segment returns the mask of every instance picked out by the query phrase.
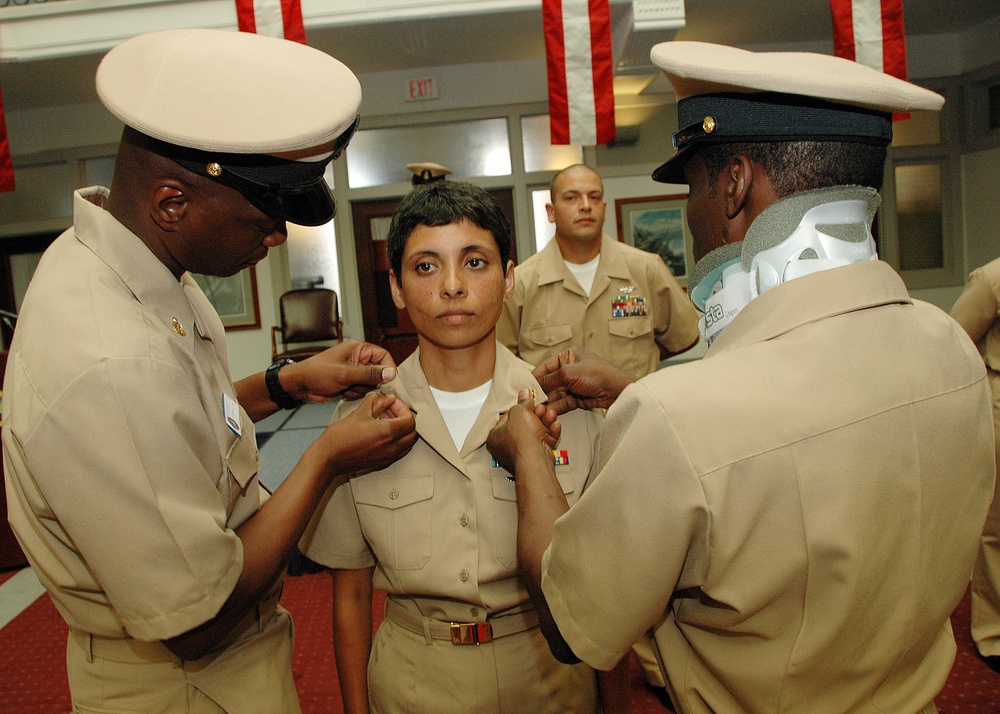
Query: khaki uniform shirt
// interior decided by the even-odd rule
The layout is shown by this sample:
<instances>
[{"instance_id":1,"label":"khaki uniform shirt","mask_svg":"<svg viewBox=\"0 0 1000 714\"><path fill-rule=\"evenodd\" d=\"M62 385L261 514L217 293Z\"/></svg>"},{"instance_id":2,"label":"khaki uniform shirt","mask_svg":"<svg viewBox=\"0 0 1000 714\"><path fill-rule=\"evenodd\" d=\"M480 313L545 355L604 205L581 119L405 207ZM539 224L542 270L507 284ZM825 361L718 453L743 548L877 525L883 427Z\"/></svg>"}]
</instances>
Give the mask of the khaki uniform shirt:
<instances>
[{"instance_id":1,"label":"khaki uniform shirt","mask_svg":"<svg viewBox=\"0 0 1000 714\"><path fill-rule=\"evenodd\" d=\"M951 310L951 315L966 331L977 345L985 363L993 373L1000 373L1000 259L997 259L973 271L970 275L967 286Z\"/></svg>"},{"instance_id":2,"label":"khaki uniform shirt","mask_svg":"<svg viewBox=\"0 0 1000 714\"><path fill-rule=\"evenodd\" d=\"M656 371L661 363L658 343L671 353L681 352L695 344L699 337L697 315L686 294L658 255L640 250L603 235L600 258L589 297L564 263L555 238L543 249L516 267L514 296L506 302L497 330L498 340L533 366L572 345L583 346L637 377Z\"/></svg>"},{"instance_id":3,"label":"khaki uniform shirt","mask_svg":"<svg viewBox=\"0 0 1000 714\"><path fill-rule=\"evenodd\" d=\"M517 578L516 535L517 514L515 485L505 470L494 464L484 442L500 416L516 403L518 390L531 387L541 392L527 365L499 346L491 389L478 418L459 452L437 407L419 363L419 349L400 365L397 379L387 387L414 410L419 440L407 455L384 470L357 476L332 491L326 504L318 512L302 543L303 552L311 559L333 568L360 569L375 566L374 587L384 590L414 614L451 622L480 622L497 615L531 608L529 597ZM598 417L580 410L561 417L563 435L556 451L563 451L569 463L555 468L569 503L577 501L590 473L599 429Z\"/></svg>"},{"instance_id":4,"label":"khaki uniform shirt","mask_svg":"<svg viewBox=\"0 0 1000 714\"><path fill-rule=\"evenodd\" d=\"M543 559L543 589L559 629L578 656L595 667L612 666L646 628L652 628L677 712L917 712L943 687L956 654L949 616L964 593L994 481L989 391L980 359L956 323L937 308L910 299L900 278L884 263L871 262L834 269L790 281L753 300L713 344L703 360L656 373L629 387L608 412L599 457L599 474L581 500L556 523L553 540Z\"/></svg>"},{"instance_id":5,"label":"khaki uniform shirt","mask_svg":"<svg viewBox=\"0 0 1000 714\"><path fill-rule=\"evenodd\" d=\"M1000 474L1000 258L971 272L967 286L951 310L951 315L976 343L986 365L993 396L993 422L998 472ZM980 548L972 575L971 602L971 631L978 650L984 656L1000 656L1000 489L996 489L993 501L983 529Z\"/></svg>"},{"instance_id":6,"label":"khaki uniform shirt","mask_svg":"<svg viewBox=\"0 0 1000 714\"><path fill-rule=\"evenodd\" d=\"M102 637L156 641L179 635L214 617L234 588L243 566L242 544L233 530L258 510L266 494L256 481L259 461L253 424L241 407L235 411L242 438L227 426L223 413L223 398L237 400L229 373L223 325L196 283L186 274L180 283L137 237L86 198L107 196L107 190L95 187L74 194L74 226L58 238L42 257L25 297L7 367L3 407L3 450L10 522L36 573L70 627ZM249 676L228 683L253 692Z\"/></svg>"}]
</instances>

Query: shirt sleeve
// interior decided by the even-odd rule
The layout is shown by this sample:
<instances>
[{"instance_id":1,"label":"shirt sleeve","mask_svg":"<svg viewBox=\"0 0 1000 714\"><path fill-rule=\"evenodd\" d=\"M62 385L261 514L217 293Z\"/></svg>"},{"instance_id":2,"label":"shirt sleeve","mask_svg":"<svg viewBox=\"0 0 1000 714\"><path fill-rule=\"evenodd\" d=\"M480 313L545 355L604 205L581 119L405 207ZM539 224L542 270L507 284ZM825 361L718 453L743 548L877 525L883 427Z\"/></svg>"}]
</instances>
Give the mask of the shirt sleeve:
<instances>
[{"instance_id":1,"label":"shirt sleeve","mask_svg":"<svg viewBox=\"0 0 1000 714\"><path fill-rule=\"evenodd\" d=\"M66 547L77 551L130 635L141 640L163 640L183 633L213 618L234 588L243 567L242 542L227 525L229 503L220 494L240 491L242 485L220 490L219 481L232 478L192 378L175 364L151 359L105 360L77 379L56 398L31 434L22 443L23 455L54 520L70 540Z\"/></svg>"},{"instance_id":2,"label":"shirt sleeve","mask_svg":"<svg viewBox=\"0 0 1000 714\"><path fill-rule=\"evenodd\" d=\"M675 432L659 404L642 382L628 387L610 411L603 429L599 472L578 502L556 522L552 541L542 560L542 589L559 630L577 656L595 668L606 670L612 668L646 630L662 621L676 588L696 586L707 558L694 555L707 553L708 516L705 496Z\"/></svg>"},{"instance_id":3,"label":"shirt sleeve","mask_svg":"<svg viewBox=\"0 0 1000 714\"><path fill-rule=\"evenodd\" d=\"M693 346L699 339L698 316L686 293L674 277L660 256L654 254L651 263L649 279L653 287L652 291L654 302L654 329L657 341L671 354L676 354L684 351Z\"/></svg>"},{"instance_id":4,"label":"shirt sleeve","mask_svg":"<svg viewBox=\"0 0 1000 714\"><path fill-rule=\"evenodd\" d=\"M504 302L502 313L496 327L496 339L515 355L519 355L519 339L522 307L524 299L524 290L519 280L519 275L515 269L515 289L512 297Z\"/></svg>"},{"instance_id":5,"label":"shirt sleeve","mask_svg":"<svg viewBox=\"0 0 1000 714\"><path fill-rule=\"evenodd\" d=\"M306 557L328 567L342 569L359 569L373 567L376 563L374 556L364 537L354 500L349 476L337 478L324 495L299 544L299 548ZM360 401L350 402L341 401L334 413L333 422L351 413L360 405Z\"/></svg>"},{"instance_id":6,"label":"shirt sleeve","mask_svg":"<svg viewBox=\"0 0 1000 714\"><path fill-rule=\"evenodd\" d=\"M951 311L951 315L969 335L973 341L978 343L986 334L1000 316L995 292L986 274L981 270L972 272L967 286L956 302Z\"/></svg>"}]
</instances>

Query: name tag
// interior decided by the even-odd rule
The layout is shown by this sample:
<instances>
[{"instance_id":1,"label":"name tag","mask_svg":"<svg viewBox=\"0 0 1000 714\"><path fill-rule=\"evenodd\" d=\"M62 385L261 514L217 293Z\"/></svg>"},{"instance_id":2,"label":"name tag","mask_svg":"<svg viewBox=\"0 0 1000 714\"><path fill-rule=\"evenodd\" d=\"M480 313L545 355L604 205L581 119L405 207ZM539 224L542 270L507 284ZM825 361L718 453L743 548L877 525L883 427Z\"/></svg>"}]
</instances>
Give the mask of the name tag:
<instances>
[{"instance_id":1,"label":"name tag","mask_svg":"<svg viewBox=\"0 0 1000 714\"><path fill-rule=\"evenodd\" d=\"M222 404L224 417L227 427L238 437L242 438L242 429L240 412L240 408L237 402L227 394L223 392L222 397Z\"/></svg>"}]
</instances>

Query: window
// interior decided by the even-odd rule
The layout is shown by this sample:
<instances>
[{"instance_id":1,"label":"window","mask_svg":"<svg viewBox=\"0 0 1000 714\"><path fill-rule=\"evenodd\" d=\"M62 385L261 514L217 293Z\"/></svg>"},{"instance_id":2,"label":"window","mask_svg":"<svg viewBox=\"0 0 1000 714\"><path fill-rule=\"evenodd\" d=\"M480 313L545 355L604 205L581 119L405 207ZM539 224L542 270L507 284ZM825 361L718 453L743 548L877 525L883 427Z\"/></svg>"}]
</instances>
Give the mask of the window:
<instances>
[{"instance_id":1,"label":"window","mask_svg":"<svg viewBox=\"0 0 1000 714\"><path fill-rule=\"evenodd\" d=\"M526 116L521 118L521 127L525 172L544 171L556 171L571 165L583 162L583 151L579 145L551 145L550 118L548 114L542 115Z\"/></svg>"},{"instance_id":2,"label":"window","mask_svg":"<svg viewBox=\"0 0 1000 714\"><path fill-rule=\"evenodd\" d=\"M411 181L412 174L405 166L410 163L434 161L451 169L455 178L505 176L511 174L511 159L506 118L492 118L488 119L428 125L358 130L346 153L350 189L378 186Z\"/></svg>"},{"instance_id":3,"label":"window","mask_svg":"<svg viewBox=\"0 0 1000 714\"><path fill-rule=\"evenodd\" d=\"M893 143L889 148L882 194L883 204L876 217L880 257L897 269L910 289L917 289L961 285L963 281L961 212L961 165L956 126L959 108L949 99L941 112L913 111L908 119L893 122ZM945 95L952 88L935 89Z\"/></svg>"},{"instance_id":4,"label":"window","mask_svg":"<svg viewBox=\"0 0 1000 714\"><path fill-rule=\"evenodd\" d=\"M924 270L945 267L945 245L942 212L942 179L940 162L895 166L895 176L899 267L901 271Z\"/></svg>"}]
</instances>

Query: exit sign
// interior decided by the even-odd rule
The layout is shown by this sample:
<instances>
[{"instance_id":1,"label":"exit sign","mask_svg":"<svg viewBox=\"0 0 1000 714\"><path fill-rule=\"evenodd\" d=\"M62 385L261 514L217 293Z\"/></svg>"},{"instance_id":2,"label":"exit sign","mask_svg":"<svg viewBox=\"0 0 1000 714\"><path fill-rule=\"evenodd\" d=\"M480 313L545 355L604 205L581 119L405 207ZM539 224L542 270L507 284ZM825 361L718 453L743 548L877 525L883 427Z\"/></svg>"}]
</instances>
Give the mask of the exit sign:
<instances>
[{"instance_id":1,"label":"exit sign","mask_svg":"<svg viewBox=\"0 0 1000 714\"><path fill-rule=\"evenodd\" d=\"M406 101L421 101L435 99L438 97L437 81L435 77L425 77L427 78L413 79L408 80L406 84Z\"/></svg>"}]
</instances>

